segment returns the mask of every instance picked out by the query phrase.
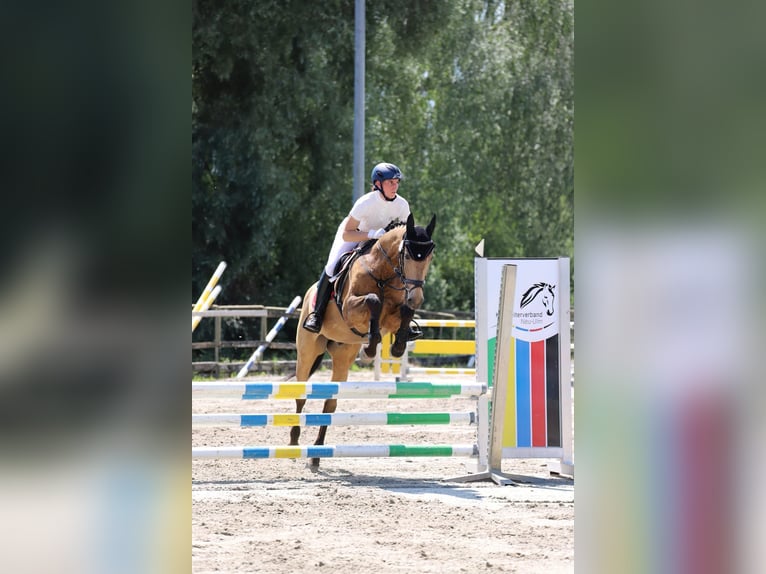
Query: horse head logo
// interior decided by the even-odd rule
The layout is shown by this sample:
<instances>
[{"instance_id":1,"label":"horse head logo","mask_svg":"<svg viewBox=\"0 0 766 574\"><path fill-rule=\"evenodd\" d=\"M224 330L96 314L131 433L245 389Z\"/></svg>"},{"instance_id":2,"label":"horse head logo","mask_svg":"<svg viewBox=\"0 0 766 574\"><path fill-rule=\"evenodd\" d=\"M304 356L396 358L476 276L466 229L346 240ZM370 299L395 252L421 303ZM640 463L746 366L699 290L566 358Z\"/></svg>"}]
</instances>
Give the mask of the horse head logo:
<instances>
[{"instance_id":1,"label":"horse head logo","mask_svg":"<svg viewBox=\"0 0 766 574\"><path fill-rule=\"evenodd\" d=\"M543 282L535 284L531 287L522 295L520 306L522 309L539 297L541 303L545 309L547 315L550 316L554 314L554 301L555 297L554 292L555 285L551 285Z\"/></svg>"}]
</instances>

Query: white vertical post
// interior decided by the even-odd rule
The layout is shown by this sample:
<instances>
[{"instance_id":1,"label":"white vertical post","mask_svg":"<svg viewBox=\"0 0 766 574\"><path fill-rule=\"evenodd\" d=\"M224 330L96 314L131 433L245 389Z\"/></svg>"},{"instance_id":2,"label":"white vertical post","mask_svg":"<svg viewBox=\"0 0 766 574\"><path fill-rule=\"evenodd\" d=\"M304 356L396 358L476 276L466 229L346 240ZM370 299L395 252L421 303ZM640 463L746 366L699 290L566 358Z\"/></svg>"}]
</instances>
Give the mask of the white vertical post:
<instances>
[{"instance_id":1,"label":"white vertical post","mask_svg":"<svg viewBox=\"0 0 766 574\"><path fill-rule=\"evenodd\" d=\"M559 304L558 312L559 318L559 365L560 395L563 455L560 463L549 463L549 470L553 473L574 476L574 449L573 426L571 371L571 332L570 289L570 258L560 258L558 262L559 268Z\"/></svg>"},{"instance_id":2,"label":"white vertical post","mask_svg":"<svg viewBox=\"0 0 766 574\"><path fill-rule=\"evenodd\" d=\"M376 349L376 353L374 361L374 381L379 381L381 373L381 350L383 345L378 345Z\"/></svg>"},{"instance_id":3,"label":"white vertical post","mask_svg":"<svg viewBox=\"0 0 766 574\"><path fill-rule=\"evenodd\" d=\"M485 472L489 469L488 465L489 461L489 391L478 398L477 413L478 437L478 442L479 454L477 472Z\"/></svg>"},{"instance_id":4,"label":"white vertical post","mask_svg":"<svg viewBox=\"0 0 766 574\"><path fill-rule=\"evenodd\" d=\"M410 380L409 371L409 357L408 357L410 346L414 345L414 341L406 343L404 352L400 360L400 372L399 381L406 382Z\"/></svg>"}]
</instances>

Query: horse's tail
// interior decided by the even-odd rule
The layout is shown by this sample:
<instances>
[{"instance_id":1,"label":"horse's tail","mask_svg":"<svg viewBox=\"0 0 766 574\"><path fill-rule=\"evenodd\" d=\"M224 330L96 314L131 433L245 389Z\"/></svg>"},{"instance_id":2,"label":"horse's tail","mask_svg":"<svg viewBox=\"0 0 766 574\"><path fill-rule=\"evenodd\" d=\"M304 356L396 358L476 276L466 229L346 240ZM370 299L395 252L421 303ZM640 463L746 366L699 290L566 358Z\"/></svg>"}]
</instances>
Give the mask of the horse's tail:
<instances>
[{"instance_id":1,"label":"horse's tail","mask_svg":"<svg viewBox=\"0 0 766 574\"><path fill-rule=\"evenodd\" d=\"M314 365L311 365L311 369L309 372L309 377L314 374L319 367L322 363L322 359L324 359L324 353L320 354L314 361ZM297 371L292 371L294 372L289 373L279 380L283 382L294 378L298 374Z\"/></svg>"},{"instance_id":2,"label":"horse's tail","mask_svg":"<svg viewBox=\"0 0 766 574\"><path fill-rule=\"evenodd\" d=\"M320 366L324 357L324 352L316 358L311 368L309 373L309 377L314 374L314 373ZM296 376L297 371L293 371L280 379L283 382L288 381Z\"/></svg>"},{"instance_id":3,"label":"horse's tail","mask_svg":"<svg viewBox=\"0 0 766 574\"><path fill-rule=\"evenodd\" d=\"M297 372L296 371L292 371L292 372L281 378L280 381L283 382L288 381L296 376Z\"/></svg>"},{"instance_id":4,"label":"horse's tail","mask_svg":"<svg viewBox=\"0 0 766 574\"><path fill-rule=\"evenodd\" d=\"M323 353L319 355L318 355L313 364L311 368L309 373L309 377L314 374L314 373L320 366L324 357L324 353Z\"/></svg>"}]
</instances>

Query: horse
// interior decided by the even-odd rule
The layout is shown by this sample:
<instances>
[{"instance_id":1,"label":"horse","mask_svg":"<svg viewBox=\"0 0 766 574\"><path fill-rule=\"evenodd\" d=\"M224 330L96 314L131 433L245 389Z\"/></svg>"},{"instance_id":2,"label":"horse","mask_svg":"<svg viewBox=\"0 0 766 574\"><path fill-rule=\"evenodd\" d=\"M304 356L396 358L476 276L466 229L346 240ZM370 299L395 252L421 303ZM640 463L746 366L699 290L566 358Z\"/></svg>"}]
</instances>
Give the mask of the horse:
<instances>
[{"instance_id":1,"label":"horse","mask_svg":"<svg viewBox=\"0 0 766 574\"><path fill-rule=\"evenodd\" d=\"M372 245L365 254L363 248L350 264L345 279L340 277L335 281L335 304L331 301L326 308L320 332L314 334L301 326L312 309L316 290L316 282L305 293L296 336L297 357L296 378L297 382L306 382L320 365L326 350L332 358L332 382L346 381L351 366L363 345L366 356L373 358L384 334L395 333L395 339L391 347L391 356L400 357L405 351L410 321L424 300L423 289L435 246L432 238L436 222L435 213L426 228L415 226L411 212L406 223L395 226L378 239L368 243ZM324 402L323 413L335 413L338 399L328 399ZM292 426L290 433L290 446L298 445L300 426ZM321 425L314 445L324 445L327 427ZM296 399L296 413L301 413L307 399ZM315 469L319 466L319 458L312 458L311 467Z\"/></svg>"}]
</instances>

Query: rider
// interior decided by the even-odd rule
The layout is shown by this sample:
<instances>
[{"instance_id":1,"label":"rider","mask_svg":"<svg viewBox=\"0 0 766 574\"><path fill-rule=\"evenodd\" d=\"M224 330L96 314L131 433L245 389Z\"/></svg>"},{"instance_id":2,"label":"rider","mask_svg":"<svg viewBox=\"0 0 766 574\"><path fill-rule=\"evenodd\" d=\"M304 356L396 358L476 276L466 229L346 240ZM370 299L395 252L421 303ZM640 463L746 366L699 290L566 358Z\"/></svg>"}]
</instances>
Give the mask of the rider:
<instances>
[{"instance_id":1,"label":"rider","mask_svg":"<svg viewBox=\"0 0 766 574\"><path fill-rule=\"evenodd\" d=\"M332 290L331 283L334 279L335 267L342 254L353 249L360 243L368 239L379 239L385 232L385 227L395 221L403 223L407 220L410 210L408 202L397 193L402 174L401 170L395 165L390 163L378 163L371 172L372 190L356 201L347 217L340 223L324 269L318 281L315 309L311 312L303 323L303 327L316 334L320 331L325 310ZM422 336L422 332L410 330L409 340Z\"/></svg>"}]
</instances>

